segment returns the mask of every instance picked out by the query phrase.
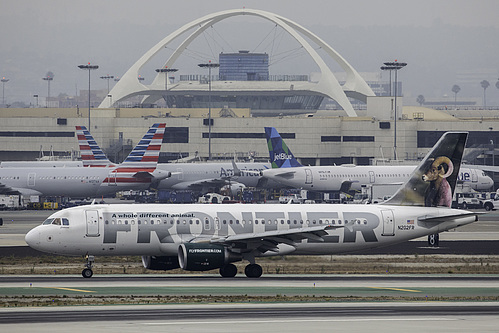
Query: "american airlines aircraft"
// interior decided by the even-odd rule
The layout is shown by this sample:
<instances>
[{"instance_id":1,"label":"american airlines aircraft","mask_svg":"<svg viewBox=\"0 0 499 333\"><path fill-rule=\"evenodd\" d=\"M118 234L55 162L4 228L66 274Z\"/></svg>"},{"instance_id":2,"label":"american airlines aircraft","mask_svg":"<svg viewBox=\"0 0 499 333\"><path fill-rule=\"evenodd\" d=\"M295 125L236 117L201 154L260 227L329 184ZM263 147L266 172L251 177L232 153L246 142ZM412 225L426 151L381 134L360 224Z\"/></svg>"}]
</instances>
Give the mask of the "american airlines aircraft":
<instances>
[{"instance_id":1,"label":"american airlines aircraft","mask_svg":"<svg viewBox=\"0 0 499 333\"><path fill-rule=\"evenodd\" d=\"M266 178L294 188L298 188L306 190L327 192L332 191L339 191L347 193L353 191L359 191L363 185L399 185L405 182L417 166L406 165L400 166L356 166L352 165L332 166L304 166L300 164L275 128L271 127L265 127L265 131L272 165L272 169L262 170L261 175ZM460 168L459 182L465 184L476 190L489 190L493 185L493 180L481 170L466 168Z\"/></svg>"},{"instance_id":2,"label":"american airlines aircraft","mask_svg":"<svg viewBox=\"0 0 499 333\"><path fill-rule=\"evenodd\" d=\"M249 262L245 269L246 276L255 278L262 275L262 267L255 262L257 257L291 255L327 255L389 245L432 234L438 233L477 221L478 213L450 208L450 204L457 180L467 133L449 132L444 135L414 171L405 184L387 201L381 204L367 205L320 204L312 205L250 204L222 204L214 205L192 204L100 204L69 208L54 213L40 225L28 232L25 238L28 245L36 250L61 255L86 256L86 267L82 272L83 277L90 278L93 274L92 267L96 256L121 255L140 255L145 268L155 270L168 270L178 268L191 271L203 271L218 269L223 277L234 277L238 272L233 262L244 260Z\"/></svg>"},{"instance_id":3,"label":"american airlines aircraft","mask_svg":"<svg viewBox=\"0 0 499 333\"><path fill-rule=\"evenodd\" d=\"M150 186L152 181L158 181L171 175L167 172L156 169L158 159L166 124L154 124L148 131L122 164L99 168L83 167L36 167L28 168L12 167L0 168L0 193L12 194L54 196L64 196L74 198L83 198L111 194L124 189L146 189Z\"/></svg>"},{"instance_id":4,"label":"american airlines aircraft","mask_svg":"<svg viewBox=\"0 0 499 333\"><path fill-rule=\"evenodd\" d=\"M158 183L154 183L154 188L159 189L182 190L190 190L203 193L216 191L225 186L229 186L231 191L234 195L239 191L247 187L261 187L270 188L283 186L278 183L264 179L260 175L260 171L270 168L270 164L266 163L238 163L237 167L235 163L225 162L205 162L201 163L161 163L157 165L157 170L165 172L171 175L171 177L165 178ZM108 159L84 126L77 126L77 133L83 165L92 167L107 166L112 163Z\"/></svg>"},{"instance_id":5,"label":"american airlines aircraft","mask_svg":"<svg viewBox=\"0 0 499 333\"><path fill-rule=\"evenodd\" d=\"M158 169L163 171L170 172L173 176L161 180L157 188L162 189L189 190L198 191L204 193L217 190L224 186L230 186L231 192L235 194L246 187L269 187L273 185L277 187L281 186L279 183L263 181L260 172L271 166L267 163L238 163L236 167L234 163L206 162L208 163L172 163L158 164Z\"/></svg>"}]
</instances>

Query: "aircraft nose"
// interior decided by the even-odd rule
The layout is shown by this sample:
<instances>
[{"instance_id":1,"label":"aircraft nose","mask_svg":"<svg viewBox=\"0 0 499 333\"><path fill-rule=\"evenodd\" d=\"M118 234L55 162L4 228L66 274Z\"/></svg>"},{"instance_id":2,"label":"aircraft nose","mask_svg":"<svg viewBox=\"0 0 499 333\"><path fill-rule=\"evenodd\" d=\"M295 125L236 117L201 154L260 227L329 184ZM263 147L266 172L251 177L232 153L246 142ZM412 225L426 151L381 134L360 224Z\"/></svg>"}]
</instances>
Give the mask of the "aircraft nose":
<instances>
[{"instance_id":1,"label":"aircraft nose","mask_svg":"<svg viewBox=\"0 0 499 333\"><path fill-rule=\"evenodd\" d=\"M30 247L35 248L40 242L40 234L36 227L35 229L30 230L26 235L25 237L25 241Z\"/></svg>"}]
</instances>

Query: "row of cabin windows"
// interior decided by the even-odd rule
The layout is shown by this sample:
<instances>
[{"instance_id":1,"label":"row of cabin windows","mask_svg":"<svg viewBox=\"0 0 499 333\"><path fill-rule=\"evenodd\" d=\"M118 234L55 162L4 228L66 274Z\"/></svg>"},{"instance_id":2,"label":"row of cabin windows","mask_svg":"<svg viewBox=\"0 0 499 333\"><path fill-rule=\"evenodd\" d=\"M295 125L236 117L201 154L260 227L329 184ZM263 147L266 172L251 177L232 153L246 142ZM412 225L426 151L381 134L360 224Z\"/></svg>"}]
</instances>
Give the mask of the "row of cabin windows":
<instances>
[{"instance_id":1,"label":"row of cabin windows","mask_svg":"<svg viewBox=\"0 0 499 333\"><path fill-rule=\"evenodd\" d=\"M343 174L337 174L333 173L329 174L322 174L322 173L318 175L323 178L325 177L334 178L351 178L362 177L366 178L369 176L366 174L359 175ZM408 177L411 175L407 174L376 174L376 177Z\"/></svg>"},{"instance_id":2,"label":"row of cabin windows","mask_svg":"<svg viewBox=\"0 0 499 333\"><path fill-rule=\"evenodd\" d=\"M342 219L334 220L336 219L328 220L330 219L321 220L323 219L315 220L292 220L275 220L255 219L254 221L255 224L266 224L270 225L272 224L276 225L280 223L281 224L291 224L298 225L296 224L304 225L302 224L310 225L310 224L314 225L319 224L319 225L326 224L326 225L330 224L335 225L335 224L342 225ZM188 224L192 225L194 224L198 225L202 222L198 218L193 220L170 220L169 223L170 225L177 224ZM127 225L130 224L134 225L136 220L110 220L112 221L106 220L104 224L123 224ZM163 220L163 222L160 220L154 220L146 221L138 220L137 223L138 225L145 224L143 225L152 224L150 225L159 224L168 224L168 220ZM245 225L246 223L250 224L254 223L252 220L245 221L247 220L222 220L222 224L240 224ZM355 223L360 224L367 224L367 220L363 220L355 219L357 220L351 220ZM210 224L209 220L204 220L206 225ZM349 223L346 219L344 223Z\"/></svg>"},{"instance_id":3,"label":"row of cabin windows","mask_svg":"<svg viewBox=\"0 0 499 333\"><path fill-rule=\"evenodd\" d=\"M313 224L313 225L317 224L321 225L324 224L328 225L331 221L332 226L336 224L336 221L340 225L342 224L342 220L324 220L320 219L318 220L312 220L312 224L309 219L305 221L301 220L293 220L293 224L304 224L304 222L308 225ZM43 225L56 225L69 226L69 220L66 218L47 218L43 223ZM161 220L156 220L144 221L138 220L136 224L146 224L150 223L151 225L156 224L161 224ZM129 224L129 220L111 220L111 224ZM223 219L222 223L225 224L229 223L230 224L240 224L240 220L229 220L229 221ZM195 224L200 225L200 219L195 219L193 220L189 220L189 224ZM367 224L367 220L358 220L353 220L354 223L361 224ZM266 222L264 219L259 220L255 219L255 224L265 224ZM277 225L279 222L278 220L268 220L267 224L273 224ZM281 219L280 224L291 224L291 220L284 221L286 220ZM175 224L174 220L169 220L171 225ZM135 220L130 220L131 225L135 224ZM164 220L162 224L168 224L168 221ZM181 220L176 220L176 224L180 224ZM187 220L182 220L183 224L187 224ZM242 220L242 225L246 224L246 220ZM252 224L252 220L247 220L248 224ZM109 224L109 220L105 220L105 224ZM209 224L209 220L205 220L205 224ZM345 223L349 223L346 220Z\"/></svg>"},{"instance_id":4,"label":"row of cabin windows","mask_svg":"<svg viewBox=\"0 0 499 333\"><path fill-rule=\"evenodd\" d=\"M42 180L47 179L49 180L54 179L59 179L80 180L98 180L101 178L98 176L41 176L36 179ZM2 176L1 178L0 176L0 180L18 180L21 178L18 176Z\"/></svg>"}]
</instances>

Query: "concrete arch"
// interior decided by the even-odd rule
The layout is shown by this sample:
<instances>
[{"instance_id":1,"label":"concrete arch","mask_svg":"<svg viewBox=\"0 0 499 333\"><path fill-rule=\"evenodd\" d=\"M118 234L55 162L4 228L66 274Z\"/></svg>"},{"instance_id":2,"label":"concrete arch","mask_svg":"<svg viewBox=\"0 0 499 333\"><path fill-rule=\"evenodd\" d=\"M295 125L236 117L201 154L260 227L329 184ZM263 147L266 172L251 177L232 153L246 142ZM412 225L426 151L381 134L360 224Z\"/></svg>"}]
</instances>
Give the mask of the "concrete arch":
<instances>
[{"instance_id":1,"label":"concrete arch","mask_svg":"<svg viewBox=\"0 0 499 333\"><path fill-rule=\"evenodd\" d=\"M321 39L308 30L294 22L283 17L265 11L246 9L236 9L210 14L186 24L163 39L143 55L123 76L110 92L113 103L137 95L151 95L148 92L161 90L160 75L159 73L148 87L137 79L141 68L146 64L163 48L182 34L192 29L197 28L176 49L164 65L171 67L190 43L209 27L223 20L234 16L245 15L253 15L270 21L278 25L294 38L303 47L320 69L321 77L318 83L310 85L308 89L336 100L349 116L357 116L346 94L363 100L368 96L375 96L368 85L348 62L331 47ZM298 32L304 35L326 51L347 73L347 80L343 88L339 83L329 68L321 57L314 49ZM111 100L107 98L100 104L99 108L111 107Z\"/></svg>"}]
</instances>

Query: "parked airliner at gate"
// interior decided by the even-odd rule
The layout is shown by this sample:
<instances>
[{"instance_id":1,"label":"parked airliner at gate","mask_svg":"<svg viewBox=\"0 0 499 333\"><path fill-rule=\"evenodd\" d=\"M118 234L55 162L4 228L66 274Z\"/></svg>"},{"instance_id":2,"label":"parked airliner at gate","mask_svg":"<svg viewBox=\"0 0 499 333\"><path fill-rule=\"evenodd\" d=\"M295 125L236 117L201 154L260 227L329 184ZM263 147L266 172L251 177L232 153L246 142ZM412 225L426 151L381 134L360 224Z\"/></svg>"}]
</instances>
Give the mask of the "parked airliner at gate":
<instances>
[{"instance_id":1,"label":"parked airliner at gate","mask_svg":"<svg viewBox=\"0 0 499 333\"><path fill-rule=\"evenodd\" d=\"M272 169L261 170L260 174L265 178L290 187L313 191L339 191L347 193L361 190L362 186L381 185L401 185L406 181L415 169L415 165L378 166L374 165L366 165L358 166L354 165L326 166L304 166L300 164L275 128L271 127L265 127L265 131ZM483 170L476 168L461 167L458 176L458 182L475 190L490 190L494 184L492 178L486 175Z\"/></svg>"},{"instance_id":2,"label":"parked airliner at gate","mask_svg":"<svg viewBox=\"0 0 499 333\"><path fill-rule=\"evenodd\" d=\"M141 255L146 269L165 270L180 268L191 271L204 271L218 268L222 277L234 277L238 272L233 262L244 260L249 262L245 269L246 277L260 277L263 269L256 262L257 257L283 255L325 255L383 246L441 232L477 221L477 213L439 205L446 202L455 188L462 156L468 133L451 132L444 135L415 170L408 181L385 203L374 205L350 205L318 204L314 205L246 204L194 205L164 204L124 204L92 205L69 208L55 213L39 226L29 231L25 238L28 245L36 250L63 255L86 256L87 264L81 275L89 279L93 274L92 267L95 256L116 255ZM427 176L434 167L441 171L441 180L435 181ZM451 191L441 191L440 187L447 187ZM444 161L436 167L435 161Z\"/></svg>"},{"instance_id":3,"label":"parked airliner at gate","mask_svg":"<svg viewBox=\"0 0 499 333\"><path fill-rule=\"evenodd\" d=\"M84 159L83 166L40 167L36 164L30 167L0 167L0 193L45 196L62 196L72 198L82 198L113 194L119 191L132 189L137 190L143 190L148 189L152 182L158 182L163 179L172 176L170 172L156 169L166 124L161 123L152 125L122 164L114 165L108 161L100 167L87 167L89 161ZM81 130L87 132L83 126L77 126L77 132Z\"/></svg>"}]
</instances>

